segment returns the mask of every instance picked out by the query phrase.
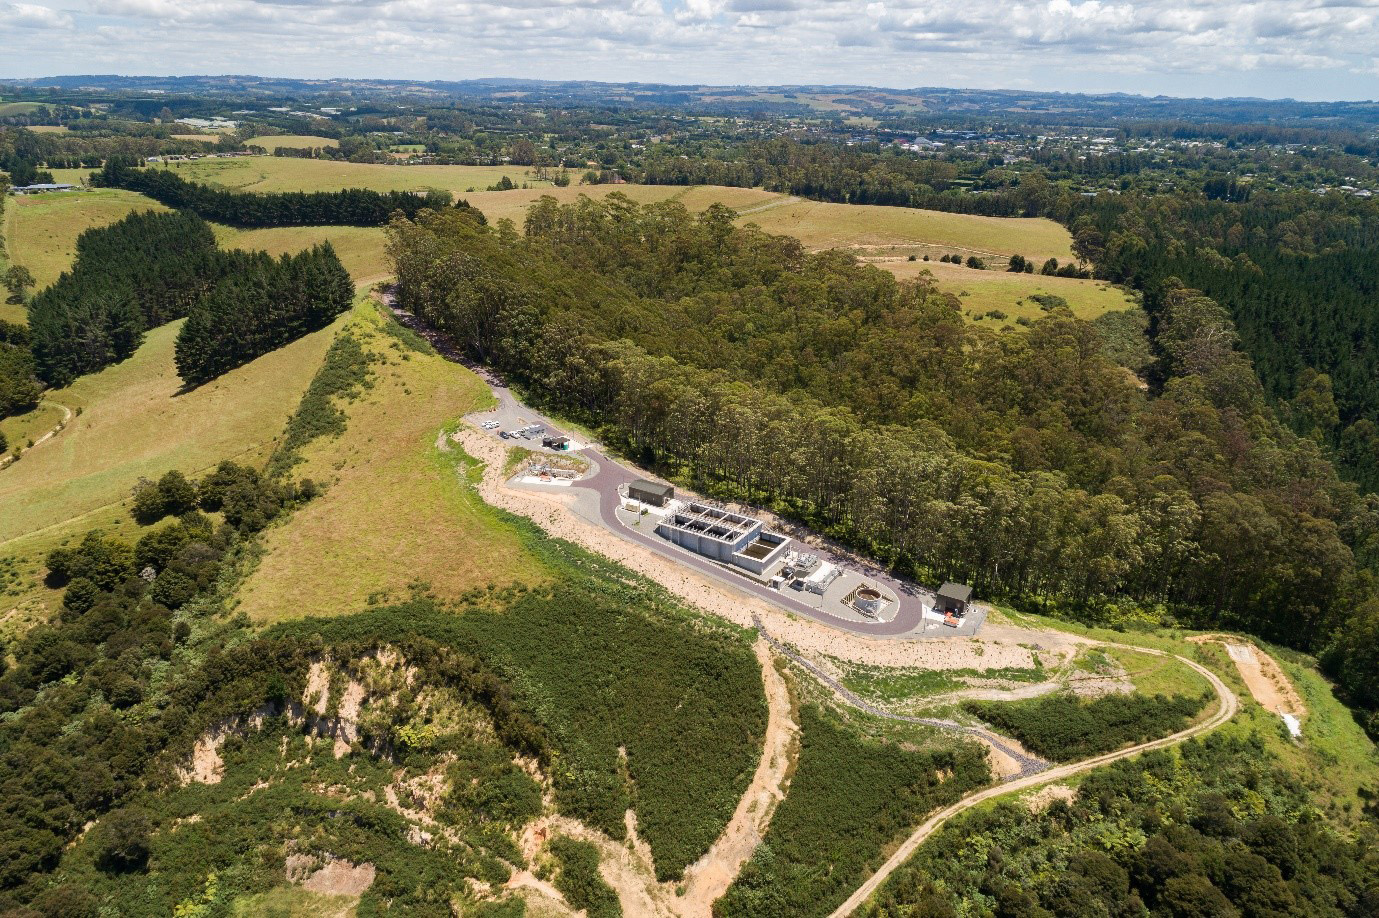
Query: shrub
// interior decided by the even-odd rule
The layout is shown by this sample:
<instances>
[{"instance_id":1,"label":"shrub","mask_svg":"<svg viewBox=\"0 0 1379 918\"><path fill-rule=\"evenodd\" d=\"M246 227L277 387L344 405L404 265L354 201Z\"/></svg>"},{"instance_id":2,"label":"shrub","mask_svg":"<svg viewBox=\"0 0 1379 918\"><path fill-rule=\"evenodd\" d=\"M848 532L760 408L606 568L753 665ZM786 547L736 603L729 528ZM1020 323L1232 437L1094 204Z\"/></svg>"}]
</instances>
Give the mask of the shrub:
<instances>
[{"instance_id":1,"label":"shrub","mask_svg":"<svg viewBox=\"0 0 1379 918\"><path fill-rule=\"evenodd\" d=\"M92 848L94 862L104 871L118 873L144 869L149 856L152 822L147 812L138 808L131 807L113 811L92 829L88 842Z\"/></svg>"},{"instance_id":2,"label":"shrub","mask_svg":"<svg viewBox=\"0 0 1379 918\"><path fill-rule=\"evenodd\" d=\"M623 914L617 895L598 873L599 853L594 844L563 836L555 836L549 843L550 851L559 864L559 870L553 883L575 909L583 909L590 918L618 918Z\"/></svg>"}]
</instances>

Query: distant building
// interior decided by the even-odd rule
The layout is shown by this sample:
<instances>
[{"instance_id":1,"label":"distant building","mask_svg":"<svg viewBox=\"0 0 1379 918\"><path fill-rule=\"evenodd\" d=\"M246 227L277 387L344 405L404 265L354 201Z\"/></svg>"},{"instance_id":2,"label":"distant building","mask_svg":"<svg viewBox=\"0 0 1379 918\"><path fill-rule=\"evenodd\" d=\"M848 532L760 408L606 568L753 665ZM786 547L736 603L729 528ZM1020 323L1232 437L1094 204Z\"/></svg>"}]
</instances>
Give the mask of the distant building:
<instances>
[{"instance_id":1,"label":"distant building","mask_svg":"<svg viewBox=\"0 0 1379 918\"><path fill-rule=\"evenodd\" d=\"M75 186L67 183L41 183L24 186L17 186L11 189L12 193L21 195L28 194L36 194L52 192L62 192L74 190Z\"/></svg>"},{"instance_id":2,"label":"distant building","mask_svg":"<svg viewBox=\"0 0 1379 918\"><path fill-rule=\"evenodd\" d=\"M664 506L666 502L674 497L674 486L659 483L648 480L637 480L630 483L628 487L628 498L655 506Z\"/></svg>"},{"instance_id":3,"label":"distant building","mask_svg":"<svg viewBox=\"0 0 1379 918\"><path fill-rule=\"evenodd\" d=\"M968 585L946 582L938 591L936 599L936 610L945 613L964 615L972 597L972 588Z\"/></svg>"}]
</instances>

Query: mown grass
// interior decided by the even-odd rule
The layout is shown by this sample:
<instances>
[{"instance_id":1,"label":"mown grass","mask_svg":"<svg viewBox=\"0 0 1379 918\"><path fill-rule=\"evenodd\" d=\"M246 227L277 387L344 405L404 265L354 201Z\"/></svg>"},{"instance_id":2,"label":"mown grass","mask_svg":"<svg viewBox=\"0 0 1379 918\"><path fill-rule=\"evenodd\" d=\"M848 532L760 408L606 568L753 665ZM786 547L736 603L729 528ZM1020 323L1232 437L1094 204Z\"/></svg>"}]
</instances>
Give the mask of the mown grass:
<instances>
[{"instance_id":1,"label":"mown grass","mask_svg":"<svg viewBox=\"0 0 1379 918\"><path fill-rule=\"evenodd\" d=\"M335 326L316 332L191 392L183 393L173 362L173 346L181 321L149 331L144 343L131 358L49 394L52 400L81 411L60 435L24 455L20 461L0 471L0 553L9 541L125 500L140 477L155 479L172 468L191 474L228 457L244 461L262 458L303 394L335 332Z\"/></svg>"},{"instance_id":2,"label":"mown grass","mask_svg":"<svg viewBox=\"0 0 1379 918\"><path fill-rule=\"evenodd\" d=\"M357 610L371 601L405 597L423 580L438 597L452 599L477 586L540 582L546 576L512 531L500 522L475 494L460 450L440 451L435 444L443 427L492 397L476 375L437 356L412 350L384 331L382 315L366 301L353 312L351 331L374 357L372 387L352 401L335 402L348 418L343 435L322 437L306 445L292 475L325 483L326 492L294 515L288 523L264 535L265 556L242 588L239 607L255 621L266 622L308 615L334 615Z\"/></svg>"},{"instance_id":3,"label":"mown grass","mask_svg":"<svg viewBox=\"0 0 1379 918\"><path fill-rule=\"evenodd\" d=\"M140 194L116 189L103 189L94 191L12 197L6 202L4 236L10 262L27 267L32 273L39 289L53 283L62 272L69 269L75 257L75 240L85 230L108 225L135 211L146 210L165 211L166 207Z\"/></svg>"},{"instance_id":4,"label":"mown grass","mask_svg":"<svg viewBox=\"0 0 1379 918\"><path fill-rule=\"evenodd\" d=\"M337 139L313 135L264 135L251 138L244 142L249 146L260 146L271 152L276 148L306 149L321 148L334 148L340 146Z\"/></svg>"},{"instance_id":5,"label":"mown grass","mask_svg":"<svg viewBox=\"0 0 1379 918\"><path fill-rule=\"evenodd\" d=\"M1136 692L1145 695L1160 694L1170 696L1182 695L1195 696L1211 691L1211 686L1203 676L1178 660L1119 648L1105 648L1095 652L1102 652L1119 662L1124 669Z\"/></svg>"}]
</instances>

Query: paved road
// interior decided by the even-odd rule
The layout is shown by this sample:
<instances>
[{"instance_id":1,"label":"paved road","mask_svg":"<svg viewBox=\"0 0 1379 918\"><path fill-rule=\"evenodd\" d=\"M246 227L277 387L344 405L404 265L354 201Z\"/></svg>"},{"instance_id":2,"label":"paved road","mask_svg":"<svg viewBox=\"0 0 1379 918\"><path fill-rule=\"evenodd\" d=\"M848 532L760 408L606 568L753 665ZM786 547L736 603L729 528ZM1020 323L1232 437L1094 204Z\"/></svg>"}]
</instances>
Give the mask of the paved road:
<instances>
[{"instance_id":1,"label":"paved road","mask_svg":"<svg viewBox=\"0 0 1379 918\"><path fill-rule=\"evenodd\" d=\"M875 637L920 636L924 607L922 589L875 567L861 567L855 562L811 545L810 551L840 567L852 570L889 588L897 598L898 610L888 621L862 621L838 617L782 592L730 571L712 561L679 548L657 536L621 524L616 514L621 502L620 487L633 480L649 477L645 473L628 468L591 444L578 453L593 464L593 474L573 484L572 490L588 490L597 497L598 513L597 522L617 536L647 547L677 564L687 566L745 594L755 596L785 610L845 631ZM466 358L448 339L428 327L419 319L396 306L390 293L383 298L399 322L423 336L440 354L475 371L488 383L499 402L498 417L505 420L502 430L518 417L545 425L551 433L560 433L559 425L522 403L496 374ZM937 622L927 626L923 638L971 637L985 618L983 610L973 609L960 628L951 628ZM536 448L536 441L519 441L520 445Z\"/></svg>"}]
</instances>

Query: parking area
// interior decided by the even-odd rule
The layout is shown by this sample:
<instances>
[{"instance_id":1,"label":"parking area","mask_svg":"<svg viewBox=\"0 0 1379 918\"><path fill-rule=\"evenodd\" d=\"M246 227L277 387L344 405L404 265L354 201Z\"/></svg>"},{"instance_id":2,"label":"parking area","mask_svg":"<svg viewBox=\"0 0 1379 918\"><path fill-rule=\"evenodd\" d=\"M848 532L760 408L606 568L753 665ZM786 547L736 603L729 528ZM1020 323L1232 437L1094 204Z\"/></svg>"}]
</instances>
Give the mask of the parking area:
<instances>
[{"instance_id":1,"label":"parking area","mask_svg":"<svg viewBox=\"0 0 1379 918\"><path fill-rule=\"evenodd\" d=\"M587 448L589 444L566 431L560 430L543 418L520 405L504 390L495 390L499 397L497 408L487 411L466 415L465 420L508 445L517 446L530 450L555 454L566 453L577 453Z\"/></svg>"}]
</instances>

